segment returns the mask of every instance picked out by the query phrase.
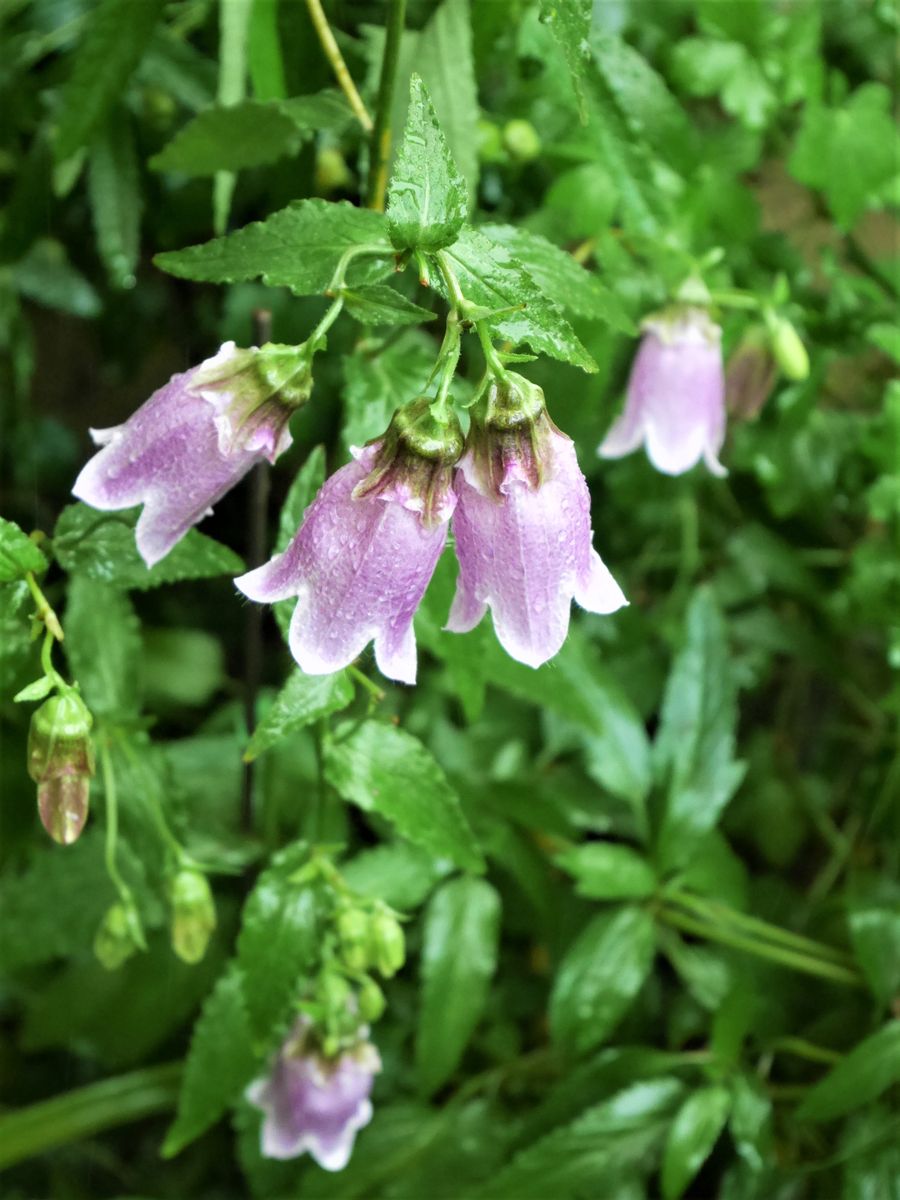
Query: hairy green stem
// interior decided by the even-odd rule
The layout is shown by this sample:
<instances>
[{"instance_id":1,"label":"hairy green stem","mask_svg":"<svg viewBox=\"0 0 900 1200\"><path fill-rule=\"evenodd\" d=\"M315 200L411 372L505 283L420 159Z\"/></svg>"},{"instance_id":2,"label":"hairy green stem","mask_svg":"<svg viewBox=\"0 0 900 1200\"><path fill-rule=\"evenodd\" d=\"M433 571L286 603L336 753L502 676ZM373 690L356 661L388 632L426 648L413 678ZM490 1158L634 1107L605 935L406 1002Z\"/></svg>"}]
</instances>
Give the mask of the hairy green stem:
<instances>
[{"instance_id":1,"label":"hairy green stem","mask_svg":"<svg viewBox=\"0 0 900 1200\"><path fill-rule=\"evenodd\" d=\"M389 0L389 4L374 127L372 132L367 192L367 206L377 211L384 210L392 137L391 118L402 37L405 22L406 0Z\"/></svg>"},{"instance_id":2,"label":"hairy green stem","mask_svg":"<svg viewBox=\"0 0 900 1200\"><path fill-rule=\"evenodd\" d=\"M142 1069L83 1087L0 1116L0 1170L61 1145L83 1139L104 1131L175 1107L182 1071L182 1063L176 1062Z\"/></svg>"},{"instance_id":3,"label":"hairy green stem","mask_svg":"<svg viewBox=\"0 0 900 1200\"><path fill-rule=\"evenodd\" d=\"M337 81L365 133L371 134L373 129L373 121L356 87L330 26L320 0L306 0L309 14L325 54L331 66Z\"/></svg>"}]
</instances>

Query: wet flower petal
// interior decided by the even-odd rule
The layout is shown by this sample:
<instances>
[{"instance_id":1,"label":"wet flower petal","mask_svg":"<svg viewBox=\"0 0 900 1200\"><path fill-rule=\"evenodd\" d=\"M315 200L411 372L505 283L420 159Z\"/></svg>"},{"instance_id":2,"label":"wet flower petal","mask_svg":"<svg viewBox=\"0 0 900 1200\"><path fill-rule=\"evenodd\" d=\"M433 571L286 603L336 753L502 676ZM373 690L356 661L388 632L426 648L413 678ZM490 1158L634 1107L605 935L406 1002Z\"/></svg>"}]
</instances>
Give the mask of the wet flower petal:
<instances>
[{"instance_id":1,"label":"wet flower petal","mask_svg":"<svg viewBox=\"0 0 900 1200\"><path fill-rule=\"evenodd\" d=\"M724 376L720 344L721 331L702 309L685 308L644 321L645 333L632 368L624 412L613 425L598 450L602 457L615 458L629 454L644 441L651 463L666 474L676 475L688 470L702 458L712 473L721 476L727 472L717 458L725 437Z\"/></svg>"}]
</instances>

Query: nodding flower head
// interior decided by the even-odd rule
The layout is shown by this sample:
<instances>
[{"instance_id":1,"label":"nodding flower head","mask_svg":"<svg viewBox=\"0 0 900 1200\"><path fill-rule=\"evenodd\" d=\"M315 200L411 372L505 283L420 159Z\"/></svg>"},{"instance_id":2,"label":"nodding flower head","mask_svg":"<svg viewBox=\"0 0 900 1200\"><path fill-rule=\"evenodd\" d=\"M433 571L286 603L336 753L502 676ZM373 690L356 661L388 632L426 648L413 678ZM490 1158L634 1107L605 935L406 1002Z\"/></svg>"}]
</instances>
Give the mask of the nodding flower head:
<instances>
[{"instance_id":1,"label":"nodding flower head","mask_svg":"<svg viewBox=\"0 0 900 1200\"><path fill-rule=\"evenodd\" d=\"M213 358L170 379L120 427L91 431L94 441L102 447L81 470L72 493L96 509L111 510L144 505L136 529L137 548L149 567L157 563L263 457L273 462L291 443L288 424L291 413L308 398L311 386L311 348L270 346L240 351L227 342Z\"/></svg>"},{"instance_id":2,"label":"nodding flower head","mask_svg":"<svg viewBox=\"0 0 900 1200\"><path fill-rule=\"evenodd\" d=\"M288 636L291 650L302 670L312 674L330 673L349 665L373 638L376 662L384 675L405 683L415 683L417 662L412 620L446 542L447 524L457 502L452 485L453 465L463 445L459 424L441 425L431 417L428 398L421 398L396 415L385 435L361 449L352 448L354 459L327 480L306 513L303 523L288 548L265 565L238 578L237 587L252 599L269 603L292 596L298 597Z\"/></svg>"},{"instance_id":3,"label":"nodding flower head","mask_svg":"<svg viewBox=\"0 0 900 1200\"><path fill-rule=\"evenodd\" d=\"M704 309L690 306L678 306L645 319L642 325L644 335L632 367L624 412L614 423L597 452L604 458L624 457L644 443L652 464L663 473L677 476L693 467L702 457L711 473L720 476L727 474L718 457L725 438L725 385L721 347L721 330Z\"/></svg>"},{"instance_id":4,"label":"nodding flower head","mask_svg":"<svg viewBox=\"0 0 900 1200\"><path fill-rule=\"evenodd\" d=\"M511 372L491 384L482 413L473 422L467 447L454 480L458 501L452 522L460 571L447 629L461 634L475 627L490 606L498 640L513 658L537 668L558 652L567 636L572 598L589 611L609 614L626 603L623 593L592 546L589 492L571 440L556 428L548 415L540 387Z\"/></svg>"},{"instance_id":5,"label":"nodding flower head","mask_svg":"<svg viewBox=\"0 0 900 1200\"><path fill-rule=\"evenodd\" d=\"M247 1093L248 1099L264 1113L261 1135L261 1149L264 1157L287 1159L309 1152L325 1170L338 1171L344 1168L349 1160L357 1132L371 1120L372 1106L369 1098L375 1075L382 1067L377 1051L366 1038L367 1030L363 1026L357 1044L333 1057L325 1057L317 1046L313 1030L306 1019L300 1018L279 1051L266 1076L252 1084Z\"/></svg>"}]
</instances>

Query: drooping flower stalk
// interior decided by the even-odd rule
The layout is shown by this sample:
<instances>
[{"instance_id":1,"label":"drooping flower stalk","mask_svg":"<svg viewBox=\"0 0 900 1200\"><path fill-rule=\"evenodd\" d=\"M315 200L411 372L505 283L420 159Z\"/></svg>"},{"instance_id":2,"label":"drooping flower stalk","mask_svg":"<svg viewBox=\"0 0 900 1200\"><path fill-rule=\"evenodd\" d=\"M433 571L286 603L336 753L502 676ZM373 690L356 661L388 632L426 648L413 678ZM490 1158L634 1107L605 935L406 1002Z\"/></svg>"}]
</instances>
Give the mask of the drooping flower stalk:
<instances>
[{"instance_id":1,"label":"drooping flower stalk","mask_svg":"<svg viewBox=\"0 0 900 1200\"><path fill-rule=\"evenodd\" d=\"M498 640L512 657L535 668L557 654L567 636L572 598L590 612L611 613L626 603L623 593L592 546L589 492L571 440L557 429L549 417L541 389L521 376L506 372L489 386L483 413L474 415L467 448L456 475L455 486L458 501L452 524L460 567L457 589L446 628L459 634L475 628L490 606Z\"/></svg>"},{"instance_id":2,"label":"drooping flower stalk","mask_svg":"<svg viewBox=\"0 0 900 1200\"><path fill-rule=\"evenodd\" d=\"M263 457L272 463L292 443L287 423L293 411L308 400L312 386L311 361L317 343L312 341L299 347L267 346L260 349L239 350L230 342L223 345L215 356L189 371L174 376L120 427L90 431L101 448L80 472L72 492L87 504L102 510L115 510L140 504L144 506L136 528L137 548L149 567L157 563Z\"/></svg>"},{"instance_id":3,"label":"drooping flower stalk","mask_svg":"<svg viewBox=\"0 0 900 1200\"><path fill-rule=\"evenodd\" d=\"M721 348L721 330L703 309L684 304L647 318L642 325L644 336L631 370L624 413L615 421L597 452L604 458L617 458L629 454L644 443L653 466L664 473L676 476L692 468L702 457L712 474L720 476L727 474L718 457L725 438L725 387Z\"/></svg>"},{"instance_id":4,"label":"drooping flower stalk","mask_svg":"<svg viewBox=\"0 0 900 1200\"><path fill-rule=\"evenodd\" d=\"M405 683L415 682L417 659L412 620L445 544L448 521L456 504L451 471L462 449L462 434L454 417L446 424L433 419L429 398L423 396L397 413L385 435L361 449L353 448L354 459L324 483L288 549L265 565L238 578L237 585L251 599L266 602L298 597L288 636L291 650L301 669L312 674L331 673L351 663L373 639L377 665L384 675Z\"/></svg>"}]
</instances>

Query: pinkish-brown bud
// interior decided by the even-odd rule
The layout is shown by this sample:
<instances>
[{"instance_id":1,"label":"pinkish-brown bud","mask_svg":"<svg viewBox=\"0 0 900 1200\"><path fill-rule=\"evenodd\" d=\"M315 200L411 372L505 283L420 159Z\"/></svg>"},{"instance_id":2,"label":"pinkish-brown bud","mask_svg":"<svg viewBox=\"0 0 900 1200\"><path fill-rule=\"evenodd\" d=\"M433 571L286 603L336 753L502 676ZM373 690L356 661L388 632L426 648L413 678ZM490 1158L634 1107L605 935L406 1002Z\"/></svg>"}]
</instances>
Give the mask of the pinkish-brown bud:
<instances>
[{"instance_id":1,"label":"pinkish-brown bud","mask_svg":"<svg viewBox=\"0 0 900 1200\"><path fill-rule=\"evenodd\" d=\"M89 781L94 772L94 762L90 736L92 721L90 713L75 692L69 692L49 698L33 715L28 738L28 773L38 785L38 807L42 824L53 839L63 845L72 844L79 836L87 818L89 801Z\"/></svg>"}]
</instances>

